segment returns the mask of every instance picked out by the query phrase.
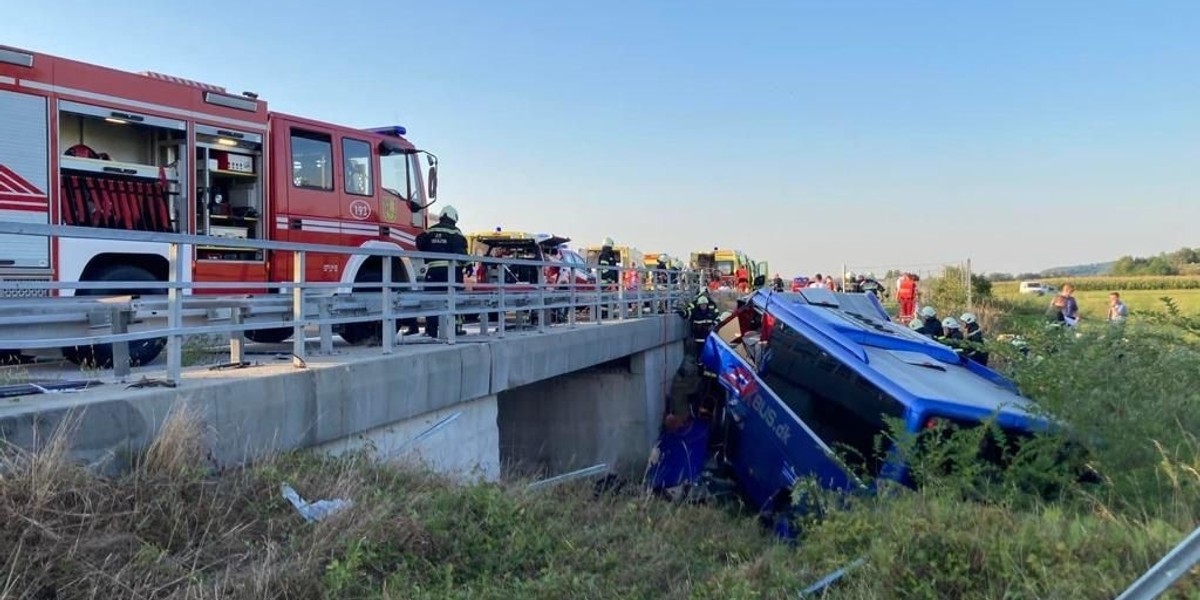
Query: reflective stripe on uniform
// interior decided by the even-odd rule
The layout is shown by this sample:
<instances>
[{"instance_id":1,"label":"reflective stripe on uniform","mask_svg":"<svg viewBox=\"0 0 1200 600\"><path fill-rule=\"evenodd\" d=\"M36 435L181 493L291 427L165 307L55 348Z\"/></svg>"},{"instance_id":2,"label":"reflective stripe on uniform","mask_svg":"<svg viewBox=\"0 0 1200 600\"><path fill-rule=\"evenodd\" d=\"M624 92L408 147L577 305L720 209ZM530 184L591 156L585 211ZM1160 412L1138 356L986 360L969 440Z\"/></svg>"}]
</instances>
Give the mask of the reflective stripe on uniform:
<instances>
[{"instance_id":1,"label":"reflective stripe on uniform","mask_svg":"<svg viewBox=\"0 0 1200 600\"><path fill-rule=\"evenodd\" d=\"M434 261L430 261L426 263L426 266L430 268L441 267L449 267L451 261L443 260L436 260Z\"/></svg>"}]
</instances>

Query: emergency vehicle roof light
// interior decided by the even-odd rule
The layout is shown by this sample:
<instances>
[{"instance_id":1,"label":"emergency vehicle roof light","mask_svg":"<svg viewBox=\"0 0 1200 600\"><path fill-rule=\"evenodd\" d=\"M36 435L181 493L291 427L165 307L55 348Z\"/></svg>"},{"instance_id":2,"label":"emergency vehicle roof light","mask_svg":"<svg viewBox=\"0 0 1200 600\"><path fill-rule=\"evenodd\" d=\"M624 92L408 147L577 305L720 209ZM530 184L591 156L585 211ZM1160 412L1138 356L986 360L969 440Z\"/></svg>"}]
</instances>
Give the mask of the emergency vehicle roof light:
<instances>
[{"instance_id":1,"label":"emergency vehicle roof light","mask_svg":"<svg viewBox=\"0 0 1200 600\"><path fill-rule=\"evenodd\" d=\"M0 63L5 63L25 67L32 67L34 58L33 54L3 47L0 47Z\"/></svg>"},{"instance_id":2,"label":"emergency vehicle roof light","mask_svg":"<svg viewBox=\"0 0 1200 600\"><path fill-rule=\"evenodd\" d=\"M407 134L405 126L395 125L386 127L370 128L365 131L393 137L401 137Z\"/></svg>"}]
</instances>

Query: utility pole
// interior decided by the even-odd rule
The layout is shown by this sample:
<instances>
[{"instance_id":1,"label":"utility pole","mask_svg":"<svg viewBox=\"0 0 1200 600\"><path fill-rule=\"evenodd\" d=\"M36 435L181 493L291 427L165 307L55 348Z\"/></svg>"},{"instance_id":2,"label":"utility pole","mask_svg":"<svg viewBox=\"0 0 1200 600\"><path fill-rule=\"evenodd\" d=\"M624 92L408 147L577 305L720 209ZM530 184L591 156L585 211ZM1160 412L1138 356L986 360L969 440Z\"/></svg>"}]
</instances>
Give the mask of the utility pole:
<instances>
[{"instance_id":1,"label":"utility pole","mask_svg":"<svg viewBox=\"0 0 1200 600\"><path fill-rule=\"evenodd\" d=\"M971 258L966 259L965 277L967 304L968 309L973 309L973 292L971 264Z\"/></svg>"}]
</instances>

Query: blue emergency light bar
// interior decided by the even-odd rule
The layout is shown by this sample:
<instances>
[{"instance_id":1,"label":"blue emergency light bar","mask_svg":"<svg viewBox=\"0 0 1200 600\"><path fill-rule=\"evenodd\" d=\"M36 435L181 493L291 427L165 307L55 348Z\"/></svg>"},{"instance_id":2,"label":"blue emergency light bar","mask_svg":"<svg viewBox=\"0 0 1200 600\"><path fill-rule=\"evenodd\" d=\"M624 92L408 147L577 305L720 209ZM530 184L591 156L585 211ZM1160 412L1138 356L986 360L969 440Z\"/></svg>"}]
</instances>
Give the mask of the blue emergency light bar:
<instances>
[{"instance_id":1,"label":"blue emergency light bar","mask_svg":"<svg viewBox=\"0 0 1200 600\"><path fill-rule=\"evenodd\" d=\"M391 126L367 129L366 131L387 136L396 137L402 137L408 132L404 126L394 125L396 126Z\"/></svg>"}]
</instances>

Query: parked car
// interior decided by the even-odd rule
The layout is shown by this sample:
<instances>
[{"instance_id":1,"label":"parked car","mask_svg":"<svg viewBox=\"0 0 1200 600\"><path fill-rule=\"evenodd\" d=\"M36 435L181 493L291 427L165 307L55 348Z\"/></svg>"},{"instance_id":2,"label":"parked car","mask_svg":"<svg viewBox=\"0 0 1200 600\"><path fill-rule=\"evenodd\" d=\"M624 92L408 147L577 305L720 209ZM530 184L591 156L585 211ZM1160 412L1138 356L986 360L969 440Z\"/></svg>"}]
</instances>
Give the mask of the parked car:
<instances>
[{"instance_id":1,"label":"parked car","mask_svg":"<svg viewBox=\"0 0 1200 600\"><path fill-rule=\"evenodd\" d=\"M1058 292L1056 287L1037 281L1022 281L1019 285L1019 293L1033 295L1042 296L1048 294L1052 294Z\"/></svg>"}]
</instances>

